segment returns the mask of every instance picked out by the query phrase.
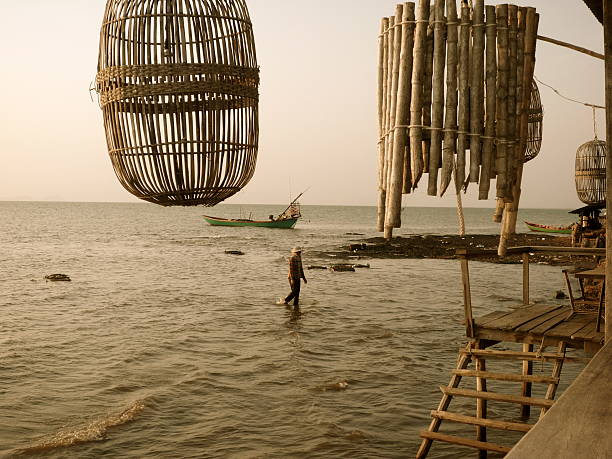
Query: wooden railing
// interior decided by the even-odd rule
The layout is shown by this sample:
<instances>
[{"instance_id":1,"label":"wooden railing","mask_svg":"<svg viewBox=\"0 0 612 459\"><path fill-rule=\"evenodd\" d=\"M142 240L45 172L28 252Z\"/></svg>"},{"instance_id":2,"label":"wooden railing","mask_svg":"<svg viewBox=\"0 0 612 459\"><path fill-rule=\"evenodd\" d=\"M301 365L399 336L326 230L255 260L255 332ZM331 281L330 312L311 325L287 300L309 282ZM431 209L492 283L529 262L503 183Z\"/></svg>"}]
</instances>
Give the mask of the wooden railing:
<instances>
[{"instance_id":1,"label":"wooden railing","mask_svg":"<svg viewBox=\"0 0 612 459\"><path fill-rule=\"evenodd\" d=\"M606 248L590 248L568 247L542 246L523 246L508 248L506 258L513 255L521 255L523 267L523 304L529 305L529 272L530 254L536 254L582 256L605 257L606 252ZM464 309L467 337L474 338L474 321L472 309L472 304L468 260L476 260L480 258L497 256L497 250L489 249L456 249L456 255L461 264L462 278L464 301Z\"/></svg>"}]
</instances>

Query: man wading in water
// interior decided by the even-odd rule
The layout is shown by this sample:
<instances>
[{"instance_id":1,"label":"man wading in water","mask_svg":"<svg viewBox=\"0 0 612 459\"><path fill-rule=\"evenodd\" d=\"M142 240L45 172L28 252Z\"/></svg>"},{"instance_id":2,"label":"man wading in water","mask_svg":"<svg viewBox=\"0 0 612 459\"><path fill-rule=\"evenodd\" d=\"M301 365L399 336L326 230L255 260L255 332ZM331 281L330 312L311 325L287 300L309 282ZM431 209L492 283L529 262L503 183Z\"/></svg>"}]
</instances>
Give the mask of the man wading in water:
<instances>
[{"instance_id":1,"label":"man wading in water","mask_svg":"<svg viewBox=\"0 0 612 459\"><path fill-rule=\"evenodd\" d=\"M301 279L304 279L304 283L308 283L305 277L301 259L301 254L302 250L300 247L296 247L291 250L291 255L289 259L289 272L288 277L291 288L291 292L285 299L283 304L288 305L293 298L295 307L299 307L299 297L301 285Z\"/></svg>"}]
</instances>

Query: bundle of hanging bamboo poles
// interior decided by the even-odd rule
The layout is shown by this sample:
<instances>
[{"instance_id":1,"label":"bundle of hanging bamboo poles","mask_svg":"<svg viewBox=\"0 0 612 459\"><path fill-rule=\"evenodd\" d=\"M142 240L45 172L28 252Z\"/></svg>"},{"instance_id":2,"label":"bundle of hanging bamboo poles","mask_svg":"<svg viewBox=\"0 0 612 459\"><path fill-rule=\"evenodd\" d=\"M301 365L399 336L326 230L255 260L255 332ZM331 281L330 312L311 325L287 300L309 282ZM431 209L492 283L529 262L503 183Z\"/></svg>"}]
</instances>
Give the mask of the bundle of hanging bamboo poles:
<instances>
[{"instance_id":1,"label":"bundle of hanging bamboo poles","mask_svg":"<svg viewBox=\"0 0 612 459\"><path fill-rule=\"evenodd\" d=\"M478 183L479 199L489 199L492 180L496 179L495 194L498 201L495 219L503 223L500 252L505 252L505 241L515 225L529 128L529 115L539 16L535 9L505 4L485 7L484 0L474 0L472 8L462 2L459 12L455 0L418 0L418 7L412 1L397 5L395 16L382 19L379 41L379 194L378 231L384 231L386 239L392 237L393 229L401 226L402 196L416 189L423 174L428 174L427 193L432 196L444 194L453 179L457 195L472 183Z\"/></svg>"}]
</instances>

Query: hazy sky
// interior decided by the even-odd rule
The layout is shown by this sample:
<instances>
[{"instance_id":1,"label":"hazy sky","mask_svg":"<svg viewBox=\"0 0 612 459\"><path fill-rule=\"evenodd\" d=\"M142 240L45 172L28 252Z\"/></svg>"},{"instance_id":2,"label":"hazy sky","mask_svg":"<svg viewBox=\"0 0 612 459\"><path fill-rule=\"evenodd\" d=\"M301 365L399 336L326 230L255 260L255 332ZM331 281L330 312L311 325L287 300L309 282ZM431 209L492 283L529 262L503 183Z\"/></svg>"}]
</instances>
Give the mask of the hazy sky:
<instances>
[{"instance_id":1,"label":"hazy sky","mask_svg":"<svg viewBox=\"0 0 612 459\"><path fill-rule=\"evenodd\" d=\"M261 135L256 175L244 190L227 203L284 203L292 193L312 187L301 202L308 204L375 205L377 197L377 116L376 101L378 37L380 18L394 14L396 0L247 0L253 22L261 74ZM0 118L2 167L0 171L0 200L136 201L117 181L107 155L101 113L97 103L92 101L88 89L96 74L99 32L105 0L22 0L14 2L4 1L0 24L0 52L3 62L0 78ZM522 206L529 207L573 208L582 205L575 195L574 164L576 147L594 137L591 109L563 100L546 87L540 87L545 112L543 149L539 156L525 167ZM538 42L536 77L575 99L598 104L604 103L604 66L602 61L545 43ZM540 33L602 52L604 30L581 0L529 0L515 4L537 7L540 14ZM453 195L443 199L427 197L424 188L405 198L405 206L454 206ZM465 198L465 205L494 206L493 201L478 202L474 187ZM604 112L598 111L599 137L605 139Z\"/></svg>"}]
</instances>

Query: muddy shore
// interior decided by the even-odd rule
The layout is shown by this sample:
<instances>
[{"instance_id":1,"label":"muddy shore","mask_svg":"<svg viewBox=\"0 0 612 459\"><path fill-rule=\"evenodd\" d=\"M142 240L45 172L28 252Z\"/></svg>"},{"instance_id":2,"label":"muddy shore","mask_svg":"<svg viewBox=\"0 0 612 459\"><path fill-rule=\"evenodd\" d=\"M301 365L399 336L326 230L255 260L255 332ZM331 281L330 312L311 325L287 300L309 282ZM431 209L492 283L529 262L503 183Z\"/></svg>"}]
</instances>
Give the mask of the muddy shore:
<instances>
[{"instance_id":1,"label":"muddy shore","mask_svg":"<svg viewBox=\"0 0 612 459\"><path fill-rule=\"evenodd\" d=\"M334 252L326 252L331 256L338 259L371 258L414 258L451 259L455 258L455 250L461 248L497 249L500 235L467 235L463 237L455 235L416 235L404 237L394 237L390 242L381 237L371 238L360 240L356 238L349 240L347 245ZM511 236L508 243L508 247L524 246L554 246L571 247L571 237L531 233L524 233ZM531 257L533 262L555 265L562 265L571 264L571 260L566 256L539 254ZM479 258L480 261L496 263L521 263L520 256L514 255L502 258L495 256Z\"/></svg>"}]
</instances>

